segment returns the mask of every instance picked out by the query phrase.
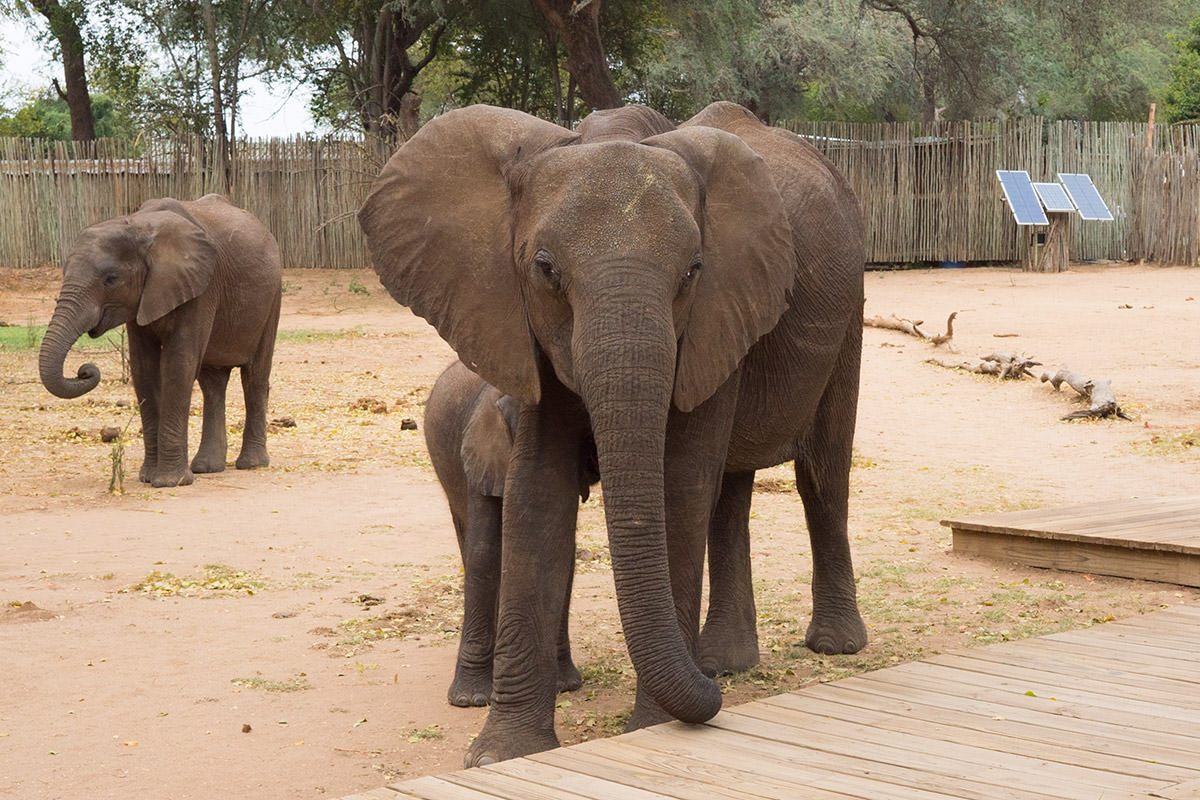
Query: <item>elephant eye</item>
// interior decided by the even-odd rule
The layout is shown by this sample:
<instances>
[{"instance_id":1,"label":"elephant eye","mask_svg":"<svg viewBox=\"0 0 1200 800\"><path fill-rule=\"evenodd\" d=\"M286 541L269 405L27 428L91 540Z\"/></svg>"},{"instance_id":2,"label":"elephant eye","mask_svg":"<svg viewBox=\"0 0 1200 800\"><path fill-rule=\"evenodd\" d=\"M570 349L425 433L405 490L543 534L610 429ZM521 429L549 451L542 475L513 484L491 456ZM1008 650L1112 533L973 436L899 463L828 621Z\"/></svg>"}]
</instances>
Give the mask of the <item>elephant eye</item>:
<instances>
[{"instance_id":1,"label":"elephant eye","mask_svg":"<svg viewBox=\"0 0 1200 800\"><path fill-rule=\"evenodd\" d=\"M108 273L103 279L103 285L107 287L111 287L115 285L118 281L118 276L114 273Z\"/></svg>"},{"instance_id":2,"label":"elephant eye","mask_svg":"<svg viewBox=\"0 0 1200 800\"><path fill-rule=\"evenodd\" d=\"M544 251L538 251L534 258L534 264L545 280L551 284L556 289L560 287L561 281L561 275L559 271L555 266L548 253Z\"/></svg>"},{"instance_id":3,"label":"elephant eye","mask_svg":"<svg viewBox=\"0 0 1200 800\"><path fill-rule=\"evenodd\" d=\"M683 276L681 283L681 289L685 288L691 284L702 269L702 263L698 260L688 267Z\"/></svg>"}]
</instances>

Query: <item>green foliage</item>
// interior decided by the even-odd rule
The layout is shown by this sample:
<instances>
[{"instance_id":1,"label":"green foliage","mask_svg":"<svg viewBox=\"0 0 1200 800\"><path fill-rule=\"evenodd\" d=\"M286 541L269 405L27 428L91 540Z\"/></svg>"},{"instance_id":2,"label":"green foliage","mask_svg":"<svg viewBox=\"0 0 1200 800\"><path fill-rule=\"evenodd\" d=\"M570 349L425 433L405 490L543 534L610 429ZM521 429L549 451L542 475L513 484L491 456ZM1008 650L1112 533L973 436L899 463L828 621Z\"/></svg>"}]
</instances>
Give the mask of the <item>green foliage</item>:
<instances>
[{"instance_id":1,"label":"green foliage","mask_svg":"<svg viewBox=\"0 0 1200 800\"><path fill-rule=\"evenodd\" d=\"M58 96L51 87L47 89L27 95L17 108L10 110L0 106L0 137L32 138L59 141L71 141L71 128L69 112L66 101ZM92 95L92 106L97 136L102 138L109 137L130 137L131 131L117 110L113 99L104 95Z\"/></svg>"},{"instance_id":2,"label":"green foliage","mask_svg":"<svg viewBox=\"0 0 1200 800\"><path fill-rule=\"evenodd\" d=\"M1193 122L1200 121L1200 16L1189 23L1187 36L1175 40L1175 59L1170 69L1170 78L1163 93L1164 108L1165 116L1169 122Z\"/></svg>"}]
</instances>

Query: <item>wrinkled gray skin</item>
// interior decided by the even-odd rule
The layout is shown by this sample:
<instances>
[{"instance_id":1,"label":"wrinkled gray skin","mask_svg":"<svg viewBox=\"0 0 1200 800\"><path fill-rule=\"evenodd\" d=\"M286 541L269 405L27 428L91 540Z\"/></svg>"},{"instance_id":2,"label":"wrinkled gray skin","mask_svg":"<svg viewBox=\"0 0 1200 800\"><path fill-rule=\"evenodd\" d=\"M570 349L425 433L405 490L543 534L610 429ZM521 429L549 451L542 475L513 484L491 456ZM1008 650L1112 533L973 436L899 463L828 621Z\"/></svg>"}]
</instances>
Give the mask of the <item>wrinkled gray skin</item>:
<instances>
[{"instance_id":1,"label":"wrinkled gray skin","mask_svg":"<svg viewBox=\"0 0 1200 800\"><path fill-rule=\"evenodd\" d=\"M638 139L623 131L594 139L510 110L478 106L450 112L429 123L391 157L359 215L380 279L396 299L430 321L471 369L522 404L504 495L501 581L491 705L487 722L466 755L470 766L556 747L553 723L557 670L555 629L571 572L580 441L591 432L596 443L621 623L639 684L631 728L673 717L690 722L706 721L720 709L720 689L698 666L700 593L706 539L724 547L732 574L749 569L722 538L742 538L755 470L793 460L813 552L813 612L805 643L818 653L855 653L868 638L857 605L846 518L861 350L863 235L857 204L845 180L811 147L790 133L765 127L740 106L718 102L673 131ZM606 112L611 118L645 114L637 109Z\"/></svg>"},{"instance_id":2,"label":"wrinkled gray skin","mask_svg":"<svg viewBox=\"0 0 1200 800\"><path fill-rule=\"evenodd\" d=\"M281 263L275 238L255 217L215 194L186 202L165 198L146 201L135 213L92 225L79 235L65 261L63 285L39 354L40 381L57 397L75 398L95 388L101 377L95 364L82 364L75 379L63 376L63 365L69 349L84 332L95 338L124 323L127 327L131 373L143 428L146 455L138 478L157 487L192 484L195 473L222 472L226 464L225 394L232 367L240 367L246 410L242 447L235 464L240 470L267 466L266 417L270 372L281 299ZM189 468L187 430L192 387L198 378L203 394L203 426L199 449Z\"/></svg>"},{"instance_id":3,"label":"wrinkled gray skin","mask_svg":"<svg viewBox=\"0 0 1200 800\"><path fill-rule=\"evenodd\" d=\"M457 706L484 706L491 701L495 623L500 585L502 502L504 486L519 414L519 403L483 381L457 360L437 379L425 406L424 431L432 465L446 494L464 566L464 617L454 679L447 694L450 703ZM558 653L558 691L570 691L581 687L581 677L571 658L568 631L569 586L559 626ZM577 492L586 501L592 484L600 480L592 454L581 458Z\"/></svg>"}]
</instances>

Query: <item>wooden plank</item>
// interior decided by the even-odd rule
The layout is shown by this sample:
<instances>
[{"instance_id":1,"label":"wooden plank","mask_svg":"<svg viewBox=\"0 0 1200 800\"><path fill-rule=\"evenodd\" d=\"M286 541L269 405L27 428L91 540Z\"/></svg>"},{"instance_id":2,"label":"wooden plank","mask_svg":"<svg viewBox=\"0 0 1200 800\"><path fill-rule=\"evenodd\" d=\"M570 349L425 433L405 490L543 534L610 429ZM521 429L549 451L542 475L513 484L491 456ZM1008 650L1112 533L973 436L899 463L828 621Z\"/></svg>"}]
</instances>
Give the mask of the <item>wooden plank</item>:
<instances>
[{"instance_id":1,"label":"wooden plank","mask_svg":"<svg viewBox=\"0 0 1200 800\"><path fill-rule=\"evenodd\" d=\"M1170 784L1116 776L1110 781L1103 781L1086 770L1072 769L1046 761L1005 754L990 750L920 737L898 736L871 730L868 726L830 725L828 719L806 730L805 748L787 744L797 739L797 728L780 722L758 719L742 712L740 708L718 716L713 722L723 730L737 731L769 740L773 746L792 747L802 753L817 751L845 755L869 762L877 762L924 771L928 776L927 787L938 787L941 777L963 779L969 776L972 780L995 787L1025 785L1031 773L1038 775L1038 790L1072 800L1088 800L1105 788L1126 793L1141 791L1148 785L1158 786ZM747 748L746 752L753 753L765 746L760 742ZM799 761L807 756L797 755ZM840 733L830 732L835 727Z\"/></svg>"},{"instance_id":2,"label":"wooden plank","mask_svg":"<svg viewBox=\"0 0 1200 800\"><path fill-rule=\"evenodd\" d=\"M648 737L632 734L570 748L533 755L532 759L627 784L655 789L680 800L739 799L748 795L785 800L796 796L797 785L808 771L801 769L794 770L790 781L784 782L743 770L716 766L711 761L698 758L686 747L668 748L666 752L647 746ZM824 790L809 785L804 788L805 796L818 800L844 800L846 795Z\"/></svg>"},{"instance_id":3,"label":"wooden plank","mask_svg":"<svg viewBox=\"0 0 1200 800\"><path fill-rule=\"evenodd\" d=\"M1200 796L1200 780L1194 780L1185 782L1163 789L1158 790L1151 794L1150 797L1159 798L1163 798L1166 800L1194 800Z\"/></svg>"},{"instance_id":4,"label":"wooden plank","mask_svg":"<svg viewBox=\"0 0 1200 800\"><path fill-rule=\"evenodd\" d=\"M396 793L399 798L412 797L422 800L496 800L499 795L458 785L442 777L427 776L387 786Z\"/></svg>"},{"instance_id":5,"label":"wooden plank","mask_svg":"<svg viewBox=\"0 0 1200 800\"><path fill-rule=\"evenodd\" d=\"M1078 572L1109 575L1200 587L1200 556L1180 553L1166 553L1156 550L1139 550L1135 553L1127 549L1085 542L1072 543L1069 547L1057 541L1002 534L982 533L954 529L952 535L953 549L957 552L1026 564L1032 566Z\"/></svg>"},{"instance_id":6,"label":"wooden plank","mask_svg":"<svg viewBox=\"0 0 1200 800\"><path fill-rule=\"evenodd\" d=\"M947 527L964 526L1003 530L1047 526L1065 520L1109 517L1119 515L1182 513L1189 514L1200 507L1200 495L1149 498L1103 501L1007 512L994 512L941 521L942 525Z\"/></svg>"},{"instance_id":7,"label":"wooden plank","mask_svg":"<svg viewBox=\"0 0 1200 800\"><path fill-rule=\"evenodd\" d=\"M833 751L826 751L795 744L803 750L797 757L803 759L802 765L784 764L786 781L768 778L760 768L752 772L723 765L717 767L709 761L704 761L705 766L727 776L727 782L750 794L791 800L797 796L795 781L798 776L798 766L810 775L815 771L826 775L852 776L914 789L928 789L931 785L931 774L924 769L896 765L876 760L869 760ZM957 798L984 800L1058 800L1058 796L977 781L968 776L943 776L936 776L936 788ZM672 759L695 759L680 732L680 738L674 740L663 736L650 736L638 740L638 750L660 752L664 757ZM810 782L804 786L803 797L820 798L831 792L822 793ZM839 793L830 795L840 798L847 796Z\"/></svg>"},{"instance_id":8,"label":"wooden plank","mask_svg":"<svg viewBox=\"0 0 1200 800\"><path fill-rule=\"evenodd\" d=\"M725 768L745 770L794 784L805 791L810 787L847 794L852 797L870 800L949 800L953 795L937 791L935 781L926 781L923 787L907 786L893 780L888 775L871 770L850 774L833 769L812 771L810 765L817 751L813 748L753 735L742 735L735 718L723 712L708 723L685 732L668 726L647 729L647 735L674 741L677 745L687 748L697 756ZM792 778L798 769L809 768L800 782ZM859 760L868 763L879 758Z\"/></svg>"},{"instance_id":9,"label":"wooden plank","mask_svg":"<svg viewBox=\"0 0 1200 800\"><path fill-rule=\"evenodd\" d=\"M1136 672L1094 660L1070 660L1064 653L1045 648L1027 648L1016 652L1022 659L1020 663L1023 667L1066 678L1083 677L1103 681L1124 687L1174 692L1178 696L1185 696L1191 692L1193 702L1200 703L1200 674L1194 674L1191 681L1176 678L1157 676ZM1013 662L1012 656L980 648L935 657L929 660L986 671L994 671L1002 669ZM979 662L974 668L969 662Z\"/></svg>"},{"instance_id":10,"label":"wooden plank","mask_svg":"<svg viewBox=\"0 0 1200 800\"><path fill-rule=\"evenodd\" d=\"M1155 759L1121 755L1108 748L1101 752L1093 749L1099 742L1088 743L1063 737L1060 730L1058 737L1035 737L1028 726L1001 724L1003 720L974 720L974 725L959 725L960 716L934 708L924 715L899 715L874 709L865 709L809 696L798 698L785 695L737 708L739 712L792 724L802 724L810 717L850 721L888 732L954 742L1014 755L1045 760L1102 773L1109 772L1171 783L1200 777L1200 759L1194 759L1194 767L1164 764ZM823 729L818 722L811 729L818 732Z\"/></svg>"},{"instance_id":11,"label":"wooden plank","mask_svg":"<svg viewBox=\"0 0 1200 800\"><path fill-rule=\"evenodd\" d=\"M886 686L876 685L868 692L839 683L811 687L802 698L821 699L845 708L905 717L935 717L948 727L1002 732L1034 742L1057 744L1067 742L1073 747L1100 754L1140 760L1169 767L1200 769L1196 739L1157 731L1133 731L1120 725L1022 709L1000 708L994 704L910 690L888 691ZM769 699L771 703L788 703L792 695L782 695Z\"/></svg>"},{"instance_id":12,"label":"wooden plank","mask_svg":"<svg viewBox=\"0 0 1200 800\"><path fill-rule=\"evenodd\" d=\"M945 675L918 674L890 669L886 673L875 676L880 682L915 688L952 691L962 695L995 703L999 706L1022 708L1033 707L1064 715L1107 721L1133 728L1155 728L1169 724L1171 731L1194 737L1200 737L1200 723L1180 719L1178 714L1171 714L1169 723L1164 722L1163 716L1171 712L1170 708L1160 708L1147 703L1138 704L1131 701L1122 708L1090 702L1086 696L1081 703L1066 689L1042 687L1040 692L1027 685L995 685L999 682L982 681L973 684L962 680L956 681Z\"/></svg>"},{"instance_id":13,"label":"wooden plank","mask_svg":"<svg viewBox=\"0 0 1200 800\"><path fill-rule=\"evenodd\" d=\"M1086 675L1083 665L1072 673L1070 667L1051 670L1004 661L974 659L954 654L946 654L927 659L925 663L976 673L989 678L1001 676L1007 681L1020 682L1050 687L1069 684L1070 689L1086 693L1090 696L1104 696L1118 698L1136 697L1138 700L1200 711L1200 691L1184 683L1150 679L1144 680L1139 685L1131 680L1131 676L1111 675Z\"/></svg>"},{"instance_id":14,"label":"wooden plank","mask_svg":"<svg viewBox=\"0 0 1200 800\"><path fill-rule=\"evenodd\" d=\"M809 737L823 739L833 734L842 735L872 748L890 746L911 751L914 765L926 765L931 757L941 757L958 766L973 765L968 774L993 777L995 783L1007 786L1036 771L1043 788L1053 788L1055 794L1061 794L1060 785L1080 787L1084 797L1089 793L1082 788L1113 788L1131 792L1168 785L1178 780L1175 775L1157 779L1136 773L1122 773L1117 769L1103 771L1054 758L1059 752L1043 746L1041 753L1030 754L1010 747L1015 743L1007 737L981 732L959 731L957 736L949 736L937 725L910 724L900 737L895 731L813 713L805 708L790 708L753 703L736 708L730 713L755 718L771 724L799 730ZM795 731L780 735L796 737ZM1114 761L1114 767L1128 763ZM989 772L980 772L984 766Z\"/></svg>"},{"instance_id":15,"label":"wooden plank","mask_svg":"<svg viewBox=\"0 0 1200 800\"><path fill-rule=\"evenodd\" d=\"M1200 682L1200 678L1195 667L1177 659L1167 658L1133 650L1117 650L1102 642L1079 642L1055 639L1046 650L1098 663L1110 664L1116 667L1135 668L1142 674L1153 677L1161 677L1191 683Z\"/></svg>"},{"instance_id":16,"label":"wooden plank","mask_svg":"<svg viewBox=\"0 0 1200 800\"><path fill-rule=\"evenodd\" d=\"M548 800L552 798L590 798L594 800L661 800L666 794L587 775L529 758L521 758L502 762L477 769L451 774L448 779L497 791L502 787L508 792L502 796L515 800Z\"/></svg>"}]
</instances>

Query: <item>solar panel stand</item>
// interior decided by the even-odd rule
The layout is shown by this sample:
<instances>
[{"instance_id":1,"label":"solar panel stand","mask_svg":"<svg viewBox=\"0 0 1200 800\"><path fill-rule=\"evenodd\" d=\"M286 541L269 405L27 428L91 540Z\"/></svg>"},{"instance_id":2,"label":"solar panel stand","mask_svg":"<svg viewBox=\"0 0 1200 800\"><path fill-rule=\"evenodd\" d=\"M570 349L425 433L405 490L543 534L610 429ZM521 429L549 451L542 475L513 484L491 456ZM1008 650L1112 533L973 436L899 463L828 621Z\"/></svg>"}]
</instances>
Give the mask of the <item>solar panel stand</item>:
<instances>
[{"instance_id":1,"label":"solar panel stand","mask_svg":"<svg viewBox=\"0 0 1200 800\"><path fill-rule=\"evenodd\" d=\"M1040 256L1035 262L1033 271L1050 273L1067 271L1069 264L1070 219L1072 212L1064 212L1048 211L1049 226L1045 233L1044 245L1040 248Z\"/></svg>"}]
</instances>

